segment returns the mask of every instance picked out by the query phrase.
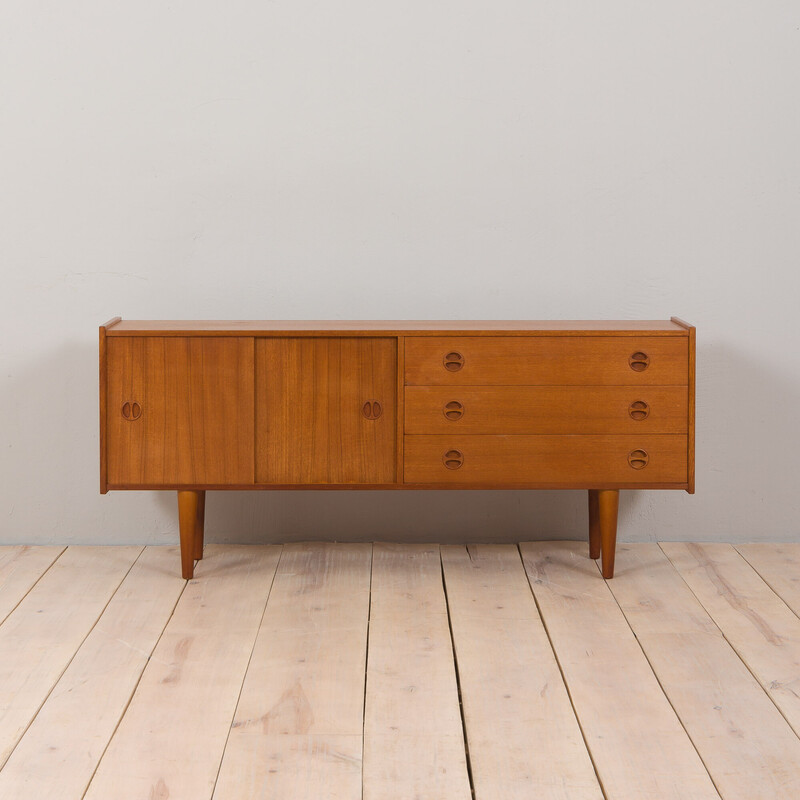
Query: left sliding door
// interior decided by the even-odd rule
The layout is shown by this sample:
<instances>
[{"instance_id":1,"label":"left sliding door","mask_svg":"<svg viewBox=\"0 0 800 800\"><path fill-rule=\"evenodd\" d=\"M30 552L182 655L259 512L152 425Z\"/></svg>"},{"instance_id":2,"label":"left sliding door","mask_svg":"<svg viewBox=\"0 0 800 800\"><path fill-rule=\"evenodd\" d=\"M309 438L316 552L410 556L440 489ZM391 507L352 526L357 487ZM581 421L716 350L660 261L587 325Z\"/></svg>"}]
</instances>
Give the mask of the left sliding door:
<instances>
[{"instance_id":1,"label":"left sliding door","mask_svg":"<svg viewBox=\"0 0 800 800\"><path fill-rule=\"evenodd\" d=\"M106 430L108 482L110 487L250 484L254 483L254 339L250 337L109 337L107 344L107 407Z\"/></svg>"}]
</instances>

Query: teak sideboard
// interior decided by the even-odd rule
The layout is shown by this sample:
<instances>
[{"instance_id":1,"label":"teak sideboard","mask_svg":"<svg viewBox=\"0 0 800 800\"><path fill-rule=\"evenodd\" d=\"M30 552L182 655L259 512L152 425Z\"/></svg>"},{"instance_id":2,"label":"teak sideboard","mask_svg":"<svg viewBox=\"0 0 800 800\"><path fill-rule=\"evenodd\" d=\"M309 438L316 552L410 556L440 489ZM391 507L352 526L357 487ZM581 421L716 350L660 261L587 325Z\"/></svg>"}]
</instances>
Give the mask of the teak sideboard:
<instances>
[{"instance_id":1,"label":"teak sideboard","mask_svg":"<svg viewBox=\"0 0 800 800\"><path fill-rule=\"evenodd\" d=\"M619 489L680 489L694 493L694 414L695 328L674 317L669 321L129 321L114 318L100 328L100 490L177 490L183 578L192 578L195 559L202 558L206 490L226 489L588 489L590 557L602 559L602 576L613 577Z\"/></svg>"}]
</instances>

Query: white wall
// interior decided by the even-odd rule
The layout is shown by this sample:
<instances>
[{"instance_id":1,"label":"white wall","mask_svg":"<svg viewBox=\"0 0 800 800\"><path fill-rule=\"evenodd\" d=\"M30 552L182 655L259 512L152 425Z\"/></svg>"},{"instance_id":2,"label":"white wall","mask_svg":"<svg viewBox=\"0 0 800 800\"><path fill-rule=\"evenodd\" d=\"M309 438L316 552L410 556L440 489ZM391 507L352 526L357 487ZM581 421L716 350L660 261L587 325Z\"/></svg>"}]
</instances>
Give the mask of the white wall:
<instances>
[{"instance_id":1,"label":"white wall","mask_svg":"<svg viewBox=\"0 0 800 800\"><path fill-rule=\"evenodd\" d=\"M164 542L176 539L175 498L169 493L98 493L96 326L113 315L143 318L666 318L674 313L698 325L697 493L623 493L620 536L626 539L796 539L800 533L796 484L800 470L800 336L797 331L800 249L800 8L796 2L667 2L568 0L534 2L309 0L154 2L4 0L0 7L0 334L0 542ZM294 493L211 494L207 520L209 540L264 541L314 537L476 540L586 535L584 493Z\"/></svg>"}]
</instances>

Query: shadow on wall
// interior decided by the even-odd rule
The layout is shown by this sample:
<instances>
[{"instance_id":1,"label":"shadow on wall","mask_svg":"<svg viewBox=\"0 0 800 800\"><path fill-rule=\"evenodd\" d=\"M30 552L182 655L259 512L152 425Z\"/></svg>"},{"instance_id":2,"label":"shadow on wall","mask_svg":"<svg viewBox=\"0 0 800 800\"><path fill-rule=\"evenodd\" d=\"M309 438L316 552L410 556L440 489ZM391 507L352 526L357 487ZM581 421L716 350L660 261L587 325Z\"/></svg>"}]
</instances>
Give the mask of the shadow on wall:
<instances>
[{"instance_id":1,"label":"shadow on wall","mask_svg":"<svg viewBox=\"0 0 800 800\"><path fill-rule=\"evenodd\" d=\"M481 491L452 490L438 491L330 491L269 491L209 493L207 499L207 541L244 543L316 540L363 541L510 542L548 538L588 538L588 515L585 492ZM174 499L168 505L174 514Z\"/></svg>"}]
</instances>

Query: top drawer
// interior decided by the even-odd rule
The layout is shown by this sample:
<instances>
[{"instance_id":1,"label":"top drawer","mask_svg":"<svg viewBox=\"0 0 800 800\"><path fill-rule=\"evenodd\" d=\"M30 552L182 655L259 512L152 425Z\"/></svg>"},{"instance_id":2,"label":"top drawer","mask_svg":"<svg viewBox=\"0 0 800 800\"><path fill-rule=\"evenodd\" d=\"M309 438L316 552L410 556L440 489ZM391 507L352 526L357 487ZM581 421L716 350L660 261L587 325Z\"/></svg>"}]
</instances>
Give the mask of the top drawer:
<instances>
[{"instance_id":1,"label":"top drawer","mask_svg":"<svg viewBox=\"0 0 800 800\"><path fill-rule=\"evenodd\" d=\"M412 385L688 385L688 337L649 337L507 336L503 337L405 337L405 384Z\"/></svg>"}]
</instances>

